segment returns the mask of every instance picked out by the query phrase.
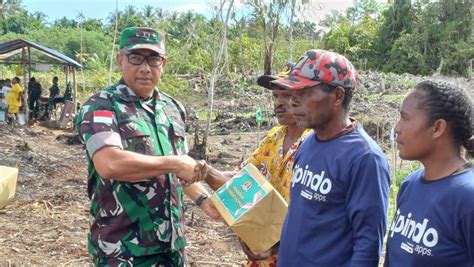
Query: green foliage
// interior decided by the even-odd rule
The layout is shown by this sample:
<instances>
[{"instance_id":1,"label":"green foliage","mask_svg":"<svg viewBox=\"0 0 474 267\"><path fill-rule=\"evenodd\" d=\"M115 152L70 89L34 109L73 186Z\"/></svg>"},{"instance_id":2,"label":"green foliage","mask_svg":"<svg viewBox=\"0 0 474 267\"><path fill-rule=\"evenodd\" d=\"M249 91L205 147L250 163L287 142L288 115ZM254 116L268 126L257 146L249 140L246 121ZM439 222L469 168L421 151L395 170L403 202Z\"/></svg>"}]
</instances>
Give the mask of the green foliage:
<instances>
[{"instance_id":1,"label":"green foliage","mask_svg":"<svg viewBox=\"0 0 474 267\"><path fill-rule=\"evenodd\" d=\"M390 47L391 44L403 34L406 33L408 34L412 32L412 28L415 21L414 19L413 10L411 3L411 0L394 0L393 5L391 6L383 12L384 22L380 28L380 37L381 39L380 46L383 47L384 45ZM382 51L386 50L382 48Z\"/></svg>"},{"instance_id":2,"label":"green foliage","mask_svg":"<svg viewBox=\"0 0 474 267\"><path fill-rule=\"evenodd\" d=\"M24 37L24 35L19 33L10 32L2 35L0 35L0 42L5 42L17 39Z\"/></svg>"},{"instance_id":3,"label":"green foliage","mask_svg":"<svg viewBox=\"0 0 474 267\"><path fill-rule=\"evenodd\" d=\"M245 69L247 71L255 69L255 63L261 61L263 57L263 52L261 48L261 44L257 42L246 33L242 33L231 42L229 46L229 55L233 58L238 59L231 63L231 69L240 70L242 73Z\"/></svg>"},{"instance_id":4,"label":"green foliage","mask_svg":"<svg viewBox=\"0 0 474 267\"><path fill-rule=\"evenodd\" d=\"M359 68L366 68L367 65L372 66L374 65L375 51L375 40L377 39L378 29L381 21L374 19L367 15L361 19L359 23L352 23L346 18L342 18L337 26L324 36L323 43L324 48L343 54L347 57Z\"/></svg>"},{"instance_id":5,"label":"green foliage","mask_svg":"<svg viewBox=\"0 0 474 267\"><path fill-rule=\"evenodd\" d=\"M82 91L90 95L90 94L98 91L103 88L107 87L109 84L109 74L108 70L104 69L97 70L87 70L77 75L78 87ZM119 72L113 72L111 80L112 83L118 82L121 76Z\"/></svg>"},{"instance_id":6,"label":"green foliage","mask_svg":"<svg viewBox=\"0 0 474 267\"><path fill-rule=\"evenodd\" d=\"M189 83L186 81L180 78L175 76L171 76L164 74L159 84L159 89L166 93L167 93L174 97L178 97L183 95L189 92Z\"/></svg>"},{"instance_id":7,"label":"green foliage","mask_svg":"<svg viewBox=\"0 0 474 267\"><path fill-rule=\"evenodd\" d=\"M353 22L359 22L363 19L367 18L368 17L378 17L382 9L382 4L376 0L354 0L353 2L353 6L349 7L346 12L348 19Z\"/></svg>"},{"instance_id":8,"label":"green foliage","mask_svg":"<svg viewBox=\"0 0 474 267\"><path fill-rule=\"evenodd\" d=\"M467 62L474 57L473 50L474 44L472 34L473 21L471 12L473 5L473 1L459 1L443 0L435 2L417 2L413 6L409 0L397 0L384 14L384 23L380 29L380 39L378 51L380 56L378 60L384 71L390 71L398 73L406 72L425 75L434 73L441 64L441 72L447 74L467 75ZM386 61L389 64L381 64Z\"/></svg>"},{"instance_id":9,"label":"green foliage","mask_svg":"<svg viewBox=\"0 0 474 267\"><path fill-rule=\"evenodd\" d=\"M119 32L126 28L135 26L140 25L146 25L147 18L143 16L141 12L135 7L132 5L127 5L124 11L112 12L108 18L108 25L107 23L106 28L109 32L113 32L115 28L115 21L117 17L117 29ZM154 26L153 24L149 26Z\"/></svg>"},{"instance_id":10,"label":"green foliage","mask_svg":"<svg viewBox=\"0 0 474 267\"><path fill-rule=\"evenodd\" d=\"M40 30L32 30L25 38L43 45L62 52L63 54L80 62L87 68L96 69L103 68L110 56L110 51L112 40L110 36L105 35L99 31L89 31L76 28L66 28L53 27ZM82 53L81 50L81 38L82 40Z\"/></svg>"},{"instance_id":11,"label":"green foliage","mask_svg":"<svg viewBox=\"0 0 474 267\"><path fill-rule=\"evenodd\" d=\"M354 4L345 14L334 12L318 24L309 21L295 20L291 30L287 22L291 0L273 0L264 3L260 1L245 1L244 5L249 12L239 17L234 14L228 26L225 54L219 74L226 77L254 76L270 70L274 74L288 61L289 49L289 34L292 33L292 61L296 60L301 53L312 48L323 48L344 54L360 69L377 69L389 72L429 75L435 72L441 64L441 73L455 75L467 75L468 61L474 57L474 38L472 32L472 1L460 0L421 1L397 0L384 7L378 0L354 0ZM194 12L169 12L149 6L139 9L130 4L117 12L112 12L107 20L87 18L80 12L76 18L61 18L48 25L45 21L47 15L40 12L32 14L23 8L20 0L0 1L0 41L4 42L19 38L30 40L59 51L99 74L109 67L112 46L117 44L112 44L116 17L119 31L126 27L139 25L158 28L167 33L167 62L165 79L171 91L181 92L188 84L178 79L173 82L171 78L176 74L207 73L211 71L218 50L223 20L215 17L210 19ZM34 52L33 59L46 60L43 55ZM309 1L303 0L294 2L303 5Z\"/></svg>"},{"instance_id":12,"label":"green foliage","mask_svg":"<svg viewBox=\"0 0 474 267\"><path fill-rule=\"evenodd\" d=\"M402 168L398 170L397 171L396 182L396 186L399 186L405 179L409 174L415 171L421 167L421 166L420 162L416 161L409 161L407 165Z\"/></svg>"},{"instance_id":13,"label":"green foliage","mask_svg":"<svg viewBox=\"0 0 474 267\"><path fill-rule=\"evenodd\" d=\"M85 30L86 31L103 31L103 23L101 19L85 19L81 24L81 28Z\"/></svg>"},{"instance_id":14,"label":"green foliage","mask_svg":"<svg viewBox=\"0 0 474 267\"><path fill-rule=\"evenodd\" d=\"M444 73L453 75L458 74L466 76L468 75L469 59L474 59L474 37L472 36L466 41L463 40L453 44L451 48L445 52L445 57L450 60L445 61L443 68Z\"/></svg>"},{"instance_id":15,"label":"green foliage","mask_svg":"<svg viewBox=\"0 0 474 267\"><path fill-rule=\"evenodd\" d=\"M76 21L72 19L68 19L67 17L63 17L60 19L56 20L53 24L54 27L61 28L74 28L78 27L79 23Z\"/></svg>"},{"instance_id":16,"label":"green foliage","mask_svg":"<svg viewBox=\"0 0 474 267\"><path fill-rule=\"evenodd\" d=\"M394 42L390 51L389 55L389 59L383 67L383 71L389 71L397 73L419 73L423 75L427 75L432 70L423 61L423 56L420 52L420 48L419 39L416 34L404 34Z\"/></svg>"},{"instance_id":17,"label":"green foliage","mask_svg":"<svg viewBox=\"0 0 474 267\"><path fill-rule=\"evenodd\" d=\"M332 28L323 38L322 44L326 48L344 54L359 68L381 69L386 72L407 73L426 75L431 75L440 67L441 73L453 75L467 75L468 63L470 59L474 58L474 38L472 34L473 17L472 17L473 1L454 1L449 0L433 1L422 1L396 0L383 11L375 0L354 0L354 7L348 9L345 16L335 13L323 20L321 25Z\"/></svg>"},{"instance_id":18,"label":"green foliage","mask_svg":"<svg viewBox=\"0 0 474 267\"><path fill-rule=\"evenodd\" d=\"M24 34L33 29L42 29L46 26L39 20L31 16L25 11L24 11L14 16L8 16L6 19L0 20L0 33L4 34L11 32L22 34Z\"/></svg>"},{"instance_id":19,"label":"green foliage","mask_svg":"<svg viewBox=\"0 0 474 267\"><path fill-rule=\"evenodd\" d=\"M199 110L196 115L199 120L202 121L207 121L208 117L208 110ZM217 117L217 112L212 112L211 115L211 120L214 121Z\"/></svg>"},{"instance_id":20,"label":"green foliage","mask_svg":"<svg viewBox=\"0 0 474 267\"><path fill-rule=\"evenodd\" d=\"M209 24L206 23L203 16L189 12L180 15L176 15L176 23L162 23L163 30L168 33L167 43L168 51L167 49L169 63L167 68L169 73L193 73L206 71L210 71L212 65L211 50L214 44L212 36L212 30Z\"/></svg>"},{"instance_id":21,"label":"green foliage","mask_svg":"<svg viewBox=\"0 0 474 267\"><path fill-rule=\"evenodd\" d=\"M401 103L405 97L405 94L397 94L395 95L383 95L382 98L384 101L389 102L397 103Z\"/></svg>"},{"instance_id":22,"label":"green foliage","mask_svg":"<svg viewBox=\"0 0 474 267\"><path fill-rule=\"evenodd\" d=\"M332 29L323 39L323 44L326 49L329 49L334 51L345 55L349 51L350 45L349 35L351 34L351 30L352 26L347 18L343 18L339 23L336 28Z\"/></svg>"},{"instance_id":23,"label":"green foliage","mask_svg":"<svg viewBox=\"0 0 474 267\"><path fill-rule=\"evenodd\" d=\"M392 220L395 212L396 204L396 196L399 190L399 188L402 183L409 174L420 168L421 164L418 162L409 162L407 165L397 171L397 173L395 178L394 181L392 176L392 179L391 186L390 190L391 194L389 201L389 206L390 208L388 214L388 218L389 224ZM391 176L393 175L392 173Z\"/></svg>"}]
</instances>

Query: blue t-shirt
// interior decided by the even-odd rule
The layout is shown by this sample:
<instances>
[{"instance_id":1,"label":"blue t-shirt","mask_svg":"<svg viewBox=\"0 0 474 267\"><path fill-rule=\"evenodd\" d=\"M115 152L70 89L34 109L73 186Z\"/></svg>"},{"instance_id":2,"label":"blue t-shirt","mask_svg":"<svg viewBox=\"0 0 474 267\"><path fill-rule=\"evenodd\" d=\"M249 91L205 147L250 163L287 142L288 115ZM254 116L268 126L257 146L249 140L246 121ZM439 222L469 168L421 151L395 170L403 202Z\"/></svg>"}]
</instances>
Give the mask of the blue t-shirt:
<instances>
[{"instance_id":1,"label":"blue t-shirt","mask_svg":"<svg viewBox=\"0 0 474 267\"><path fill-rule=\"evenodd\" d=\"M366 133L362 127L358 126L351 131L343 135L327 141L319 141L314 132L309 134L296 153L290 192L290 203L287 216L282 231L278 262L278 266L286 267L291 266L377 266L382 249L384 236L387 226L386 217L388 205L390 182L388 164L381 149Z\"/></svg>"},{"instance_id":2,"label":"blue t-shirt","mask_svg":"<svg viewBox=\"0 0 474 267\"><path fill-rule=\"evenodd\" d=\"M474 171L472 167L458 174L448 176L439 180L429 182L422 179L425 169L419 169L408 176L401 186L397 199L397 210L389 231L385 261L385 266L444 266L448 267L461 266L474 266Z\"/></svg>"}]
</instances>

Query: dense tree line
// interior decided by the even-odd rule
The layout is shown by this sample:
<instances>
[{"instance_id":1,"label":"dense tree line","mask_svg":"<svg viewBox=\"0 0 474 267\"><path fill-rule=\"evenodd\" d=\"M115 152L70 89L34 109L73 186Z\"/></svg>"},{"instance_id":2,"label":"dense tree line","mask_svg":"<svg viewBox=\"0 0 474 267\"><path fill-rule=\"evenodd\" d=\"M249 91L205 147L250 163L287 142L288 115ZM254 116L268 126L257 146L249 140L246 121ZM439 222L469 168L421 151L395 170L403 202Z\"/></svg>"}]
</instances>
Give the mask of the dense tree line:
<instances>
[{"instance_id":1,"label":"dense tree line","mask_svg":"<svg viewBox=\"0 0 474 267\"><path fill-rule=\"evenodd\" d=\"M242 1L248 11L243 14L233 13L227 25L225 51L222 72L228 75L271 72L289 60L296 60L298 55L309 48L318 47L333 50L346 55L360 68L391 72L427 75L438 71L452 75L466 75L468 67L474 57L473 23L472 12L474 3L470 0L440 0L436 1L422 0L394 0L385 5L373 0L355 0L353 6L344 13L334 13L317 23L301 20L297 12L304 13L306 8L312 8L307 0L272 0L268 1ZM140 9L130 4L123 10L112 12L106 20L88 18L80 12L75 18L64 17L51 23L47 23L47 14L29 12L22 4L21 0L0 0L0 42L23 38L53 48L81 62L89 69L108 69L117 18L117 33L127 26L142 25L163 29L167 34L167 47L170 61L168 73L177 74L209 72L220 45L216 38L220 35L224 21L218 12L219 6L213 7L216 15L209 18L193 12L170 12L151 6Z\"/></svg>"}]
</instances>

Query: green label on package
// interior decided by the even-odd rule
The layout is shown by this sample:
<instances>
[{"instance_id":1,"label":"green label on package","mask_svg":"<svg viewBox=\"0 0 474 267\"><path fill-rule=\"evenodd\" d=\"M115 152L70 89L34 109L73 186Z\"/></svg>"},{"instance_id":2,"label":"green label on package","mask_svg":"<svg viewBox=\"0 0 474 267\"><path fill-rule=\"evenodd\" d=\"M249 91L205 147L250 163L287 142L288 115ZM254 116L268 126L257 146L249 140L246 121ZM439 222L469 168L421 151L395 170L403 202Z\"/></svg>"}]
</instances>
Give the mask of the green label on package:
<instances>
[{"instance_id":1,"label":"green label on package","mask_svg":"<svg viewBox=\"0 0 474 267\"><path fill-rule=\"evenodd\" d=\"M246 168L244 168L236 175L222 186L215 192L217 197L234 221L237 220L264 197L265 197L267 193L263 187L253 178Z\"/></svg>"}]
</instances>

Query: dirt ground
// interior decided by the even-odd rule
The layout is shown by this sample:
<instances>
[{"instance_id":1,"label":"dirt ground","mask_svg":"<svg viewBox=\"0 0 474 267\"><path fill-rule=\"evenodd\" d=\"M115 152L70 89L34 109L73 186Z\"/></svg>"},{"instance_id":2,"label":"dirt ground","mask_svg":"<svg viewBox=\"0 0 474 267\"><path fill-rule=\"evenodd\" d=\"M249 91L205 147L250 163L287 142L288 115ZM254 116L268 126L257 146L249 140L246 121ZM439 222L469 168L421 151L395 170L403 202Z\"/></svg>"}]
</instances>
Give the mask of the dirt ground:
<instances>
[{"instance_id":1,"label":"dirt ground","mask_svg":"<svg viewBox=\"0 0 474 267\"><path fill-rule=\"evenodd\" d=\"M4 209L0 210L0 266L19 265L58 266L58 265L77 266L91 265L85 242L88 229L88 214L89 202L86 192L87 179L86 158L82 146L77 144L70 145L73 133L69 131L53 130L47 125L37 125L33 127L20 129L7 125L0 125L0 162L7 166L18 166L20 171L15 198ZM235 234L220 222L210 220L186 198L187 252L191 266L241 266L244 261L244 256L236 239ZM236 165L246 149L250 151L255 144L256 133L246 133L210 137L211 149L217 152L207 160L220 168L229 168ZM237 150L222 149L222 144L233 145ZM237 143L250 144L236 146Z\"/></svg>"},{"instance_id":2,"label":"dirt ground","mask_svg":"<svg viewBox=\"0 0 474 267\"><path fill-rule=\"evenodd\" d=\"M82 145L75 143L73 131L57 130L54 124L42 124L20 128L0 123L0 165L17 166L20 171L15 198L4 209L0 209L0 266L85 266L92 265L86 249L86 237L88 230L88 214L89 202L86 191L87 178L86 157ZM257 138L255 119L235 114L254 112L257 106L262 107L265 117L272 117L271 94L267 91L259 91L252 93L242 91L237 95L220 95L215 105L216 119L212 123L212 129L208 144L207 161L220 169L229 170L234 168L256 148ZM191 266L242 266L245 261L245 257L236 239L236 235L221 222L216 222L209 219L186 198L187 252ZM386 152L390 156L389 131L397 119L400 102L400 94L404 94L404 89L392 93L397 97L385 97L387 92L366 92L354 96L351 115L357 119ZM189 113L188 129L190 148L198 125L202 132L203 124L197 120L198 114L207 101L205 94L200 97L189 100L187 96L182 96ZM271 120L262 127L261 138L276 121Z\"/></svg>"}]
</instances>

